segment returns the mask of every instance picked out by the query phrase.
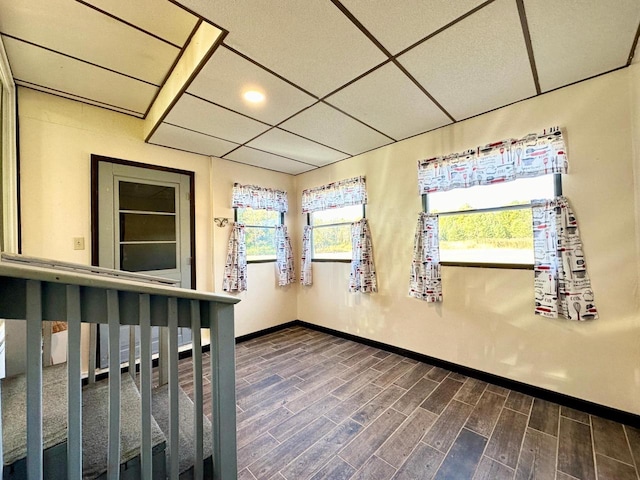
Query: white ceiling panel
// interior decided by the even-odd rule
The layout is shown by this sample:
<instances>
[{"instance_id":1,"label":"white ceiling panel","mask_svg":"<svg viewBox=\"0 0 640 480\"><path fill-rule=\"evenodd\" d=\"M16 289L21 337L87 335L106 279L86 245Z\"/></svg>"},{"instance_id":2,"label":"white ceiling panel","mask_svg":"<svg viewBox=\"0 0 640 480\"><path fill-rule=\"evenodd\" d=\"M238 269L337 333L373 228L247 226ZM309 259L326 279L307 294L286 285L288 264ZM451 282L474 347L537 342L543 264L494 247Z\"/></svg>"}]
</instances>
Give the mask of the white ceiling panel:
<instances>
[{"instance_id":1,"label":"white ceiling panel","mask_svg":"<svg viewBox=\"0 0 640 480\"><path fill-rule=\"evenodd\" d=\"M106 104L102 102L89 99L54 89L45 87L43 86L20 80L15 80L16 85L25 87L42 92L51 94L60 97L66 98L86 104L111 110L117 112L122 113L140 118L144 118L144 112L138 112L115 106Z\"/></svg>"},{"instance_id":2,"label":"white ceiling panel","mask_svg":"<svg viewBox=\"0 0 640 480\"><path fill-rule=\"evenodd\" d=\"M276 128L275 128L248 143L248 146L263 150L314 165L320 166L347 158L345 154L303 138Z\"/></svg>"},{"instance_id":3,"label":"white ceiling panel","mask_svg":"<svg viewBox=\"0 0 640 480\"><path fill-rule=\"evenodd\" d=\"M157 91L157 87L100 68L86 63L77 61L61 55L3 36L2 40L6 49L14 78L52 89L62 91L77 96L144 114Z\"/></svg>"},{"instance_id":4,"label":"white ceiling panel","mask_svg":"<svg viewBox=\"0 0 640 480\"><path fill-rule=\"evenodd\" d=\"M542 91L548 91L625 65L640 21L640 2L636 0L565 0L560 2L547 0L525 1L525 7L540 84Z\"/></svg>"},{"instance_id":5,"label":"white ceiling panel","mask_svg":"<svg viewBox=\"0 0 640 480\"><path fill-rule=\"evenodd\" d=\"M8 2L2 2L0 9L0 32L49 48L61 53L147 81L159 86L168 72L179 52L177 48L124 24L73 0L12 0Z\"/></svg>"},{"instance_id":6,"label":"white ceiling panel","mask_svg":"<svg viewBox=\"0 0 640 480\"><path fill-rule=\"evenodd\" d=\"M204 155L220 157L237 146L237 144L200 133L199 133L164 123L159 126L150 139L149 142L157 145L166 146Z\"/></svg>"},{"instance_id":7,"label":"white ceiling panel","mask_svg":"<svg viewBox=\"0 0 640 480\"><path fill-rule=\"evenodd\" d=\"M298 134L336 149L353 155L391 143L391 139L366 126L331 107L323 103L319 103L288 120L281 125L282 129Z\"/></svg>"},{"instance_id":8,"label":"white ceiling panel","mask_svg":"<svg viewBox=\"0 0 640 480\"><path fill-rule=\"evenodd\" d=\"M317 96L323 96L376 65L386 60L386 56L329 1L289 0L285 2L270 2L262 0L244 0L221 2L214 2L203 0L184 0L180 2L230 32L224 42Z\"/></svg>"},{"instance_id":9,"label":"white ceiling panel","mask_svg":"<svg viewBox=\"0 0 640 480\"><path fill-rule=\"evenodd\" d=\"M396 139L401 139L451 123L450 119L403 73L394 64L389 63L326 99L326 101Z\"/></svg>"},{"instance_id":10,"label":"white ceiling panel","mask_svg":"<svg viewBox=\"0 0 640 480\"><path fill-rule=\"evenodd\" d=\"M313 103L315 99L305 93L236 54L225 48L219 48L189 87L188 91L201 97L270 124L274 125ZM264 101L258 104L245 101L242 95L249 90L261 91L266 97Z\"/></svg>"},{"instance_id":11,"label":"white ceiling panel","mask_svg":"<svg viewBox=\"0 0 640 480\"><path fill-rule=\"evenodd\" d=\"M191 95L185 94L179 100L165 119L166 122L237 143L243 143L267 130L269 126L212 104Z\"/></svg>"},{"instance_id":12,"label":"white ceiling panel","mask_svg":"<svg viewBox=\"0 0 640 480\"><path fill-rule=\"evenodd\" d=\"M223 158L231 160L241 163L295 175L317 168L316 166L311 165L300 162L247 147L241 147Z\"/></svg>"},{"instance_id":13,"label":"white ceiling panel","mask_svg":"<svg viewBox=\"0 0 640 480\"><path fill-rule=\"evenodd\" d=\"M182 47L189 37L197 22L198 18L176 5L167 0L84 0L85 2L111 14L178 46Z\"/></svg>"},{"instance_id":14,"label":"white ceiling panel","mask_svg":"<svg viewBox=\"0 0 640 480\"><path fill-rule=\"evenodd\" d=\"M429 0L406 0L400 1L378 0L342 0L342 4L379 40L382 45L394 55L453 21L481 4L485 0Z\"/></svg>"},{"instance_id":15,"label":"white ceiling panel","mask_svg":"<svg viewBox=\"0 0 640 480\"><path fill-rule=\"evenodd\" d=\"M498 0L398 58L407 69L452 116L459 120L497 108L536 94L534 83L516 4L514 0Z\"/></svg>"}]
</instances>

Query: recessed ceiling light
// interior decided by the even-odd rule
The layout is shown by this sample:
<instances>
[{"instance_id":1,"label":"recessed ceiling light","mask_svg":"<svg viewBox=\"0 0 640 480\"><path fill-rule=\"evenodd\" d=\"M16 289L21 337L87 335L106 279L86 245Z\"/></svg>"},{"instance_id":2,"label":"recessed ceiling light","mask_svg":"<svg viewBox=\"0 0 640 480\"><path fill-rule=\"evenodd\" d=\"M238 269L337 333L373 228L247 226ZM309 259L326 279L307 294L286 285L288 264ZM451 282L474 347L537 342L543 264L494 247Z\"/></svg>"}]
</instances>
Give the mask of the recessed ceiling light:
<instances>
[{"instance_id":1,"label":"recessed ceiling light","mask_svg":"<svg viewBox=\"0 0 640 480\"><path fill-rule=\"evenodd\" d=\"M264 101L265 97L266 96L262 93L258 91L254 90L250 90L245 92L243 96L244 96L245 100L246 100L253 103L258 103Z\"/></svg>"}]
</instances>

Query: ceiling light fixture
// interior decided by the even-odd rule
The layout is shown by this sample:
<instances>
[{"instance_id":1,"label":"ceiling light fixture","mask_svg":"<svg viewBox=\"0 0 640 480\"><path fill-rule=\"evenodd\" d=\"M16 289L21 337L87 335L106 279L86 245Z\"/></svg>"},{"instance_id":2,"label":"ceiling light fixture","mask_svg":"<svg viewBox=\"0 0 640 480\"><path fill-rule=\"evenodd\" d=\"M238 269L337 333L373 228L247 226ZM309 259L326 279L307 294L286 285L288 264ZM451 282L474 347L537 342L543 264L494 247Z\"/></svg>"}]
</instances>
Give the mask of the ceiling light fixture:
<instances>
[{"instance_id":1,"label":"ceiling light fixture","mask_svg":"<svg viewBox=\"0 0 640 480\"><path fill-rule=\"evenodd\" d=\"M253 103L258 103L264 101L265 97L266 96L262 93L258 91L254 90L249 90L251 91L246 91L243 96L244 96L245 100L246 100Z\"/></svg>"}]
</instances>

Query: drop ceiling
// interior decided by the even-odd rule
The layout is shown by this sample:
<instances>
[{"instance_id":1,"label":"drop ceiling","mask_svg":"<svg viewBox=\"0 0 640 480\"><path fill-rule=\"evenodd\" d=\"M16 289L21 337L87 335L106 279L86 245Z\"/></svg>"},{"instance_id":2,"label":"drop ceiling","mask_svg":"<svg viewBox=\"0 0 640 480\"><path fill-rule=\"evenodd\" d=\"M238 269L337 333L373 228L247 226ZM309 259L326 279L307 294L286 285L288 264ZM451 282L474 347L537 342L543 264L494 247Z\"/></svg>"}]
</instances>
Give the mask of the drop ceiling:
<instances>
[{"instance_id":1,"label":"drop ceiling","mask_svg":"<svg viewBox=\"0 0 640 480\"><path fill-rule=\"evenodd\" d=\"M16 84L142 118L147 115L157 95L201 22L211 23L225 32L213 54L186 86L147 141L155 144L295 175L531 97L629 65L640 33L640 2L636 0L456 0L284 0L276 3L259 0L135 0L15 0L0 2L0 32ZM246 103L241 94L250 89L266 94L263 103Z\"/></svg>"}]
</instances>

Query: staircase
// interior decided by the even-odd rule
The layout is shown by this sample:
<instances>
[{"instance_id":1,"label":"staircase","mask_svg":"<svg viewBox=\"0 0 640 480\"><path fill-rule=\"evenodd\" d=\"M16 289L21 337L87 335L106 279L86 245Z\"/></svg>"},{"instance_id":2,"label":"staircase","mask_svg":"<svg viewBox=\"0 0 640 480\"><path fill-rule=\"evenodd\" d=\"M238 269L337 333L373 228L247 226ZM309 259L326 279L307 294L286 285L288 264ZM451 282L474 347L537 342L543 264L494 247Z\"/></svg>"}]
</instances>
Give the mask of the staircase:
<instances>
[{"instance_id":1,"label":"staircase","mask_svg":"<svg viewBox=\"0 0 640 480\"><path fill-rule=\"evenodd\" d=\"M85 267L59 269L53 266L14 264L3 257L0 266L0 318L26 319L27 339L27 373L2 380L1 388L2 416L2 441L3 479L57 479L61 478L94 479L192 479L213 478L227 480L236 479L233 306L235 298L151 284L144 278L105 278L104 272L87 272ZM132 375L119 373L99 382L92 382L93 374L89 372L89 384L81 388L80 365L80 322L109 324L109 372L120 372L119 339L121 325L140 325L140 373L137 384ZM42 367L42 321L67 319L69 343L67 364ZM178 385L178 327L190 327L193 334L194 390L195 404ZM210 328L213 408L211 423L203 413L202 361L200 327ZM166 332L167 343L160 360L160 386L151 388L151 323Z\"/></svg>"}]
</instances>

